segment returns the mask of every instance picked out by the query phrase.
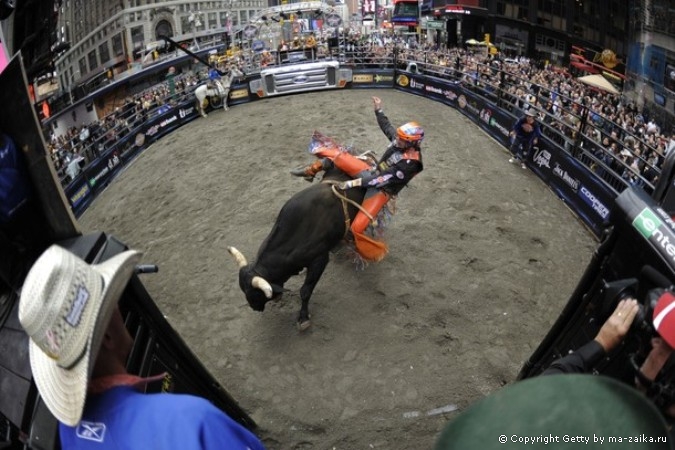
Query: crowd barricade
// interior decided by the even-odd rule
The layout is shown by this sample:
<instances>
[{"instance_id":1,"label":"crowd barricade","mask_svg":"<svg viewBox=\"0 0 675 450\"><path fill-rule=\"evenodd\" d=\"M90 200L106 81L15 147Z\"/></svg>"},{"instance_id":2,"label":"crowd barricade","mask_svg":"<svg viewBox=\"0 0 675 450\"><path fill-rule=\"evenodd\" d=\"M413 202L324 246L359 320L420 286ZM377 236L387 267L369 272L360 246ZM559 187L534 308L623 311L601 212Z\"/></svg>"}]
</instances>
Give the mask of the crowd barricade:
<instances>
[{"instance_id":1,"label":"crowd barricade","mask_svg":"<svg viewBox=\"0 0 675 450\"><path fill-rule=\"evenodd\" d=\"M600 237L604 228L609 225L609 216L617 193L610 188L590 170L570 153L547 137L542 135L537 146L532 152L530 169L538 176L571 208L596 236ZM402 72L397 72L395 79L395 88L399 90L446 104L458 110L494 139L506 147L510 146L509 133L517 119L513 114L499 107L485 98L476 94L471 89L459 82L417 74Z\"/></svg>"},{"instance_id":2,"label":"crowd barricade","mask_svg":"<svg viewBox=\"0 0 675 450\"><path fill-rule=\"evenodd\" d=\"M624 186L616 180L617 174L601 161L597 161L591 152L577 148L571 153L554 140L555 136L543 135L532 155L531 168L578 216L597 237L601 236L603 230L609 223L609 215L614 203L614 199ZM500 107L500 97L495 93L486 92L490 86L477 88L477 84L464 82L458 77L444 78L406 71L373 67L369 68L354 68L352 80L342 88L392 88L448 105L463 114L499 143L508 148L510 144L509 133L521 111L509 103ZM183 102L143 124L108 148L65 188L66 195L76 216L81 215L94 198L106 187L120 170L152 143L166 134L198 117L193 99L189 95ZM259 80L261 74L253 74L233 81L229 95L229 105L234 106L262 98L251 90L252 81ZM588 167L592 164L600 170L595 173ZM602 173L612 174L603 178Z\"/></svg>"},{"instance_id":3,"label":"crowd barricade","mask_svg":"<svg viewBox=\"0 0 675 450\"><path fill-rule=\"evenodd\" d=\"M190 99L180 103L142 124L128 133L106 149L87 166L83 169L81 173L64 188L65 194L76 217L81 215L98 194L100 194L120 171L125 166L130 162L152 143L179 127L191 121L199 116L194 100Z\"/></svg>"}]
</instances>

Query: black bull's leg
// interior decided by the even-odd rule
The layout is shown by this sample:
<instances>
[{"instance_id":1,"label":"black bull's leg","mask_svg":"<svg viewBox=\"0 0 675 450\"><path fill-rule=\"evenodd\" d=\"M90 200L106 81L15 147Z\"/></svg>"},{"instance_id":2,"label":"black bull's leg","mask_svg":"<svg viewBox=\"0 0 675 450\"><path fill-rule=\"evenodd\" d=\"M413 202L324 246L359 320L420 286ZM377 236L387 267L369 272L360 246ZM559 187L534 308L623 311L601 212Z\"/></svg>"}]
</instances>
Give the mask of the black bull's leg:
<instances>
[{"instance_id":1,"label":"black bull's leg","mask_svg":"<svg viewBox=\"0 0 675 450\"><path fill-rule=\"evenodd\" d=\"M311 264L307 266L307 273L303 284L300 290L300 297L302 303L298 319L298 326L301 331L307 329L310 325L310 316L308 310L308 305L314 289L322 275L329 261L329 253L327 252L313 260Z\"/></svg>"}]
</instances>

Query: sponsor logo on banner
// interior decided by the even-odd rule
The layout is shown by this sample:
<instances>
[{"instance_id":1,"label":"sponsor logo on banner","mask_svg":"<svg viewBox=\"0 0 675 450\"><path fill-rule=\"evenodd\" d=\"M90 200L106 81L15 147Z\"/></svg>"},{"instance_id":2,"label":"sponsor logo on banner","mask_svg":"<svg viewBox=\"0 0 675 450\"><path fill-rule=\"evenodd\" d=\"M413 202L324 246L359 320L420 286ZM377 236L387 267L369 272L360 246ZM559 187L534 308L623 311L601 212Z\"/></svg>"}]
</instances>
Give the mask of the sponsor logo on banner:
<instances>
[{"instance_id":1,"label":"sponsor logo on banner","mask_svg":"<svg viewBox=\"0 0 675 450\"><path fill-rule=\"evenodd\" d=\"M410 82L409 78L405 75L402 74L398 76L396 80L397 84L403 87L407 87L408 86Z\"/></svg>"},{"instance_id":2,"label":"sponsor logo on banner","mask_svg":"<svg viewBox=\"0 0 675 450\"><path fill-rule=\"evenodd\" d=\"M238 89L230 92L230 99L235 100L233 99L246 98L250 95L249 94L247 89Z\"/></svg>"},{"instance_id":3,"label":"sponsor logo on banner","mask_svg":"<svg viewBox=\"0 0 675 450\"><path fill-rule=\"evenodd\" d=\"M535 150L533 154L533 163L541 168L541 167L545 167L550 170L551 169L550 164L551 159L552 155L549 151L538 147L534 147ZM505 134L508 135L508 130Z\"/></svg>"},{"instance_id":4,"label":"sponsor logo on banner","mask_svg":"<svg viewBox=\"0 0 675 450\"><path fill-rule=\"evenodd\" d=\"M601 202L596 198L594 194L589 191L586 187L582 185L579 194L581 197L598 215L606 220L610 213L609 209Z\"/></svg>"},{"instance_id":5,"label":"sponsor logo on banner","mask_svg":"<svg viewBox=\"0 0 675 450\"><path fill-rule=\"evenodd\" d=\"M491 116L489 124L493 127L497 129L503 136L509 136L509 130L499 123L497 119Z\"/></svg>"},{"instance_id":6,"label":"sponsor logo on banner","mask_svg":"<svg viewBox=\"0 0 675 450\"><path fill-rule=\"evenodd\" d=\"M117 153L118 152L114 152L111 158L109 158L107 164L108 168L112 170L115 167L121 163L120 159Z\"/></svg>"},{"instance_id":7,"label":"sponsor logo on banner","mask_svg":"<svg viewBox=\"0 0 675 450\"><path fill-rule=\"evenodd\" d=\"M464 109L467 105L467 101L465 96L464 95L460 95L458 98L458 104L460 108Z\"/></svg>"},{"instance_id":8,"label":"sponsor logo on banner","mask_svg":"<svg viewBox=\"0 0 675 450\"><path fill-rule=\"evenodd\" d=\"M152 136L156 134L159 130L160 126L159 125L155 125L151 127L146 131L146 136Z\"/></svg>"},{"instance_id":9,"label":"sponsor logo on banner","mask_svg":"<svg viewBox=\"0 0 675 450\"><path fill-rule=\"evenodd\" d=\"M410 82L410 87L417 90L424 90L426 85L422 83L421 83L416 79L412 78Z\"/></svg>"},{"instance_id":10,"label":"sponsor logo on banner","mask_svg":"<svg viewBox=\"0 0 675 450\"><path fill-rule=\"evenodd\" d=\"M178 120L178 117L175 115L170 116L172 117L167 118L160 123L160 127L162 128Z\"/></svg>"},{"instance_id":11,"label":"sponsor logo on banner","mask_svg":"<svg viewBox=\"0 0 675 450\"><path fill-rule=\"evenodd\" d=\"M562 169L558 163L556 163L554 169L552 170L553 174L563 180L563 182L569 186L574 192L578 191L580 184L579 180L572 177L566 170Z\"/></svg>"},{"instance_id":12,"label":"sponsor logo on banner","mask_svg":"<svg viewBox=\"0 0 675 450\"><path fill-rule=\"evenodd\" d=\"M657 247L662 255L665 255L671 263L675 263L675 245L670 240L672 233L668 228L664 226L664 223L655 212L648 208L644 208L640 213L632 222L633 227L646 239ZM668 221L672 230L673 224L671 218L663 218Z\"/></svg>"},{"instance_id":13,"label":"sponsor logo on banner","mask_svg":"<svg viewBox=\"0 0 675 450\"><path fill-rule=\"evenodd\" d=\"M483 120L485 123L490 124L490 119L492 115L492 111L489 109L482 109L479 116L481 120Z\"/></svg>"},{"instance_id":14,"label":"sponsor logo on banner","mask_svg":"<svg viewBox=\"0 0 675 450\"><path fill-rule=\"evenodd\" d=\"M90 189L88 184L83 184L79 190L73 194L70 198L70 203L74 206L72 207L77 207L78 205L82 200L84 198L90 193Z\"/></svg>"},{"instance_id":15,"label":"sponsor logo on banner","mask_svg":"<svg viewBox=\"0 0 675 450\"><path fill-rule=\"evenodd\" d=\"M89 179L89 184L92 188L97 184L99 180L105 176L113 169L118 165L119 165L121 161L117 153L118 152L114 152L112 156L108 160L106 166L104 166L102 170L93 177Z\"/></svg>"},{"instance_id":16,"label":"sponsor logo on banner","mask_svg":"<svg viewBox=\"0 0 675 450\"><path fill-rule=\"evenodd\" d=\"M99 180L103 177L107 175L109 171L109 169L106 165L100 172L93 177L89 179L89 186L94 187Z\"/></svg>"},{"instance_id":17,"label":"sponsor logo on banner","mask_svg":"<svg viewBox=\"0 0 675 450\"><path fill-rule=\"evenodd\" d=\"M195 108L194 107L190 107L186 109L179 109L179 115L181 119L186 117L194 113L195 112Z\"/></svg>"},{"instance_id":18,"label":"sponsor logo on banner","mask_svg":"<svg viewBox=\"0 0 675 450\"><path fill-rule=\"evenodd\" d=\"M374 81L373 76L372 74L354 74L352 78L352 82L355 83L371 83Z\"/></svg>"},{"instance_id":19,"label":"sponsor logo on banner","mask_svg":"<svg viewBox=\"0 0 675 450\"><path fill-rule=\"evenodd\" d=\"M434 86L428 85L427 85L425 89L428 92L439 94L443 95L443 90L440 88Z\"/></svg>"},{"instance_id":20,"label":"sponsor logo on banner","mask_svg":"<svg viewBox=\"0 0 675 450\"><path fill-rule=\"evenodd\" d=\"M451 101L455 101L458 97L456 93L450 90L447 90L443 91L443 96L444 94L445 98Z\"/></svg>"},{"instance_id":21,"label":"sponsor logo on banner","mask_svg":"<svg viewBox=\"0 0 675 450\"><path fill-rule=\"evenodd\" d=\"M389 82L393 81L394 77L393 76L385 75L375 75L375 81L376 83L385 82Z\"/></svg>"}]
</instances>

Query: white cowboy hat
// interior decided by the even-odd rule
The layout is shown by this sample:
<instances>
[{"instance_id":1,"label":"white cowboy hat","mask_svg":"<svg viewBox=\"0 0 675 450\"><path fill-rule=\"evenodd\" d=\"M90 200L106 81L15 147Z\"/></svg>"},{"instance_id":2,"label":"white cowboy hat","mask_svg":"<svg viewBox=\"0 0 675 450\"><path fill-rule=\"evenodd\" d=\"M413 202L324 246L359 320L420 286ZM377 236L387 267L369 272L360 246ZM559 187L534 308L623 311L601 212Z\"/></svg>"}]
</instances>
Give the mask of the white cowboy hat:
<instances>
[{"instance_id":1,"label":"white cowboy hat","mask_svg":"<svg viewBox=\"0 0 675 450\"><path fill-rule=\"evenodd\" d=\"M120 298L141 256L140 252L129 250L119 254L100 264L90 265L62 247L53 244L38 259L29 271L22 288L19 307L19 319L30 338L29 351L32 374L42 399L55 417L64 424L75 427L82 417L88 383L98 351L109 322Z\"/></svg>"}]
</instances>

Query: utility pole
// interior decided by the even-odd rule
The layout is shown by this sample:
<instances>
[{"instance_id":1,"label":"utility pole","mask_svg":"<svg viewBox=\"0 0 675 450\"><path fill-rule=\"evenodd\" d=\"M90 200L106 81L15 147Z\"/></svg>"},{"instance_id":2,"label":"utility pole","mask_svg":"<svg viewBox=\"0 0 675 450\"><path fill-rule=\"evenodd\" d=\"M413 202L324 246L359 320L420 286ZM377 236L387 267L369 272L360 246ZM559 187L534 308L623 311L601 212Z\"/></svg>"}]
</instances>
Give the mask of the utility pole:
<instances>
[{"instance_id":1,"label":"utility pole","mask_svg":"<svg viewBox=\"0 0 675 450\"><path fill-rule=\"evenodd\" d=\"M422 43L422 26L421 22L422 12L421 14L423 0L418 0L418 43L421 47Z\"/></svg>"}]
</instances>

